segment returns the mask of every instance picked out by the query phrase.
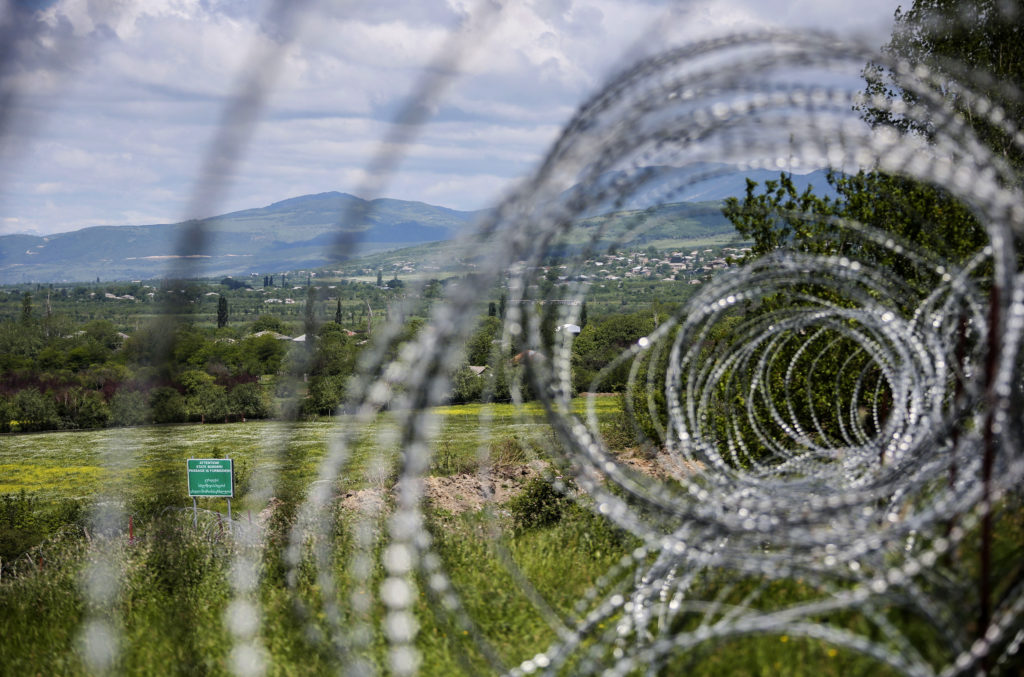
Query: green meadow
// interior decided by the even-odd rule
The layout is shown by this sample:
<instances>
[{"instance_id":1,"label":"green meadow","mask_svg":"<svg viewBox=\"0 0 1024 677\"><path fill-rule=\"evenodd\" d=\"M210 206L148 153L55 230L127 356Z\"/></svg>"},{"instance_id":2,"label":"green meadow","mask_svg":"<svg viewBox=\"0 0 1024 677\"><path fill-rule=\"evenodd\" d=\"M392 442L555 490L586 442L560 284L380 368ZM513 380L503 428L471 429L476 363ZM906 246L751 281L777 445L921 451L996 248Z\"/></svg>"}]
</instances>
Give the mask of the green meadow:
<instances>
[{"instance_id":1,"label":"green meadow","mask_svg":"<svg viewBox=\"0 0 1024 677\"><path fill-rule=\"evenodd\" d=\"M361 430L337 488L342 495L363 489L383 491L384 509L370 518L339 501L330 505L330 531L308 537L299 563L288 565L287 542L298 507L315 481L333 432L354 422L347 418L299 423L257 422L9 435L0 438L0 546L23 550L4 561L0 592L0 675L87 675L99 672L82 639L98 617L111 624L116 636L112 673L132 675L229 675L233 671L232 564L241 557L256 562L259 649L265 675L341 674L355 659L389 675L388 609L377 593L389 575L382 564L395 456L395 413L385 413ZM584 610L631 586L637 565L651 564L653 554L635 561L639 539L595 514L582 494L577 504L552 491L543 477L523 483L517 497L478 510L450 511L427 505L424 526L458 601L455 612L425 576L415 576L416 646L423 675L484 675L504 672L550 648L560 637L554 626L582 623ZM827 642L778 634L754 635L680 651L652 673L660 675L894 675L875 660ZM431 476L476 473L484 456L510 466L543 457L553 438L538 406L474 405L440 407ZM237 542L224 522L226 502L202 499L197 529L186 492L184 462L188 457L235 458L237 479L234 520L259 524L260 545ZM782 608L823 594L808 582L738 579L710 571L700 574L691 591L696 598ZM596 618L559 674L599 671L613 662L621 608ZM575 399L576 413L593 403L606 439L623 441L618 397ZM118 573L114 596L103 605L91 598L85 573L99 561L113 563ZM255 516L247 507L247 491L274 477L274 512ZM911 624L927 654L941 664L944 648L924 625L895 611L894 623ZM358 526L368 519L374 534L370 567L358 555ZM121 508L119 525L100 529L92 516L111 502ZM844 620L849 628L876 638L881 630L855 611ZM327 545L331 593L312 561L319 545ZM680 617L679 631L705 623L703 611ZM369 593L369 606L352 603L362 593ZM642 665L629 674L650 674Z\"/></svg>"},{"instance_id":2,"label":"green meadow","mask_svg":"<svg viewBox=\"0 0 1024 677\"><path fill-rule=\"evenodd\" d=\"M0 494L13 494L23 490L41 499L85 499L99 494L127 499L142 498L156 487L166 496L166 483L178 483L186 502L184 466L187 458L231 457L243 481L253 473L286 470L300 478L313 479L324 456L331 431L346 429L353 419L343 416L306 422L252 421L243 423L154 426L0 436ZM519 409L510 404L473 404L439 407L433 411L441 423L433 475L474 470L480 446L510 438L528 444L531 438L548 433L540 407L532 402ZM343 490L363 487L368 463L394 429L394 415L386 413L361 430L362 434L355 440L347 473L341 478ZM598 415L608 420L619 413L618 397L596 397ZM574 411L583 414L587 397L573 401Z\"/></svg>"}]
</instances>

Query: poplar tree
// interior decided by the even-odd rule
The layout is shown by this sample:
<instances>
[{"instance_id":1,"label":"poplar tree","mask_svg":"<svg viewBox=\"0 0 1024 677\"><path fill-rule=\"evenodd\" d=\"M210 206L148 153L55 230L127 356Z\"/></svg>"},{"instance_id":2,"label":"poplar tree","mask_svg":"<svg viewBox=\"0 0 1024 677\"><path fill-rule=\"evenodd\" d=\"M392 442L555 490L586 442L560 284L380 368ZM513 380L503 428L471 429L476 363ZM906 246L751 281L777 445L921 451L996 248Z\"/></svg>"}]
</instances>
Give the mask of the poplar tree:
<instances>
[{"instance_id":1,"label":"poplar tree","mask_svg":"<svg viewBox=\"0 0 1024 677\"><path fill-rule=\"evenodd\" d=\"M31 294L28 292L24 292L22 299L22 311L21 320L23 324L30 324L32 317L32 303Z\"/></svg>"},{"instance_id":2,"label":"poplar tree","mask_svg":"<svg viewBox=\"0 0 1024 677\"><path fill-rule=\"evenodd\" d=\"M228 302L225 296L222 293L219 297L217 313L217 324L218 328L224 328L227 324L229 315Z\"/></svg>"}]
</instances>

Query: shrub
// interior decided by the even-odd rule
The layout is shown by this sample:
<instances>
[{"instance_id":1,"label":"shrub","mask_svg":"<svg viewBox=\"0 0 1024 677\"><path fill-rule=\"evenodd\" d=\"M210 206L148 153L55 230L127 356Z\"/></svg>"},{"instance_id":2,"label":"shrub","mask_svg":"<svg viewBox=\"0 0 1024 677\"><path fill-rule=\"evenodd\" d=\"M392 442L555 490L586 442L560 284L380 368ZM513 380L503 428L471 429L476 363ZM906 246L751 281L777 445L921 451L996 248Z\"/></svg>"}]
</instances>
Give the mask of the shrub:
<instances>
[{"instance_id":1,"label":"shrub","mask_svg":"<svg viewBox=\"0 0 1024 677\"><path fill-rule=\"evenodd\" d=\"M489 458L492 465L497 467L502 466L513 466L525 463L528 459L527 451L517 437L512 436L491 442L489 446Z\"/></svg>"},{"instance_id":2,"label":"shrub","mask_svg":"<svg viewBox=\"0 0 1024 677\"><path fill-rule=\"evenodd\" d=\"M67 528L79 528L86 514L81 503L70 499L64 499L50 503L45 503L23 490L19 493L0 496L0 558L9 562L42 542L47 538Z\"/></svg>"},{"instance_id":3,"label":"shrub","mask_svg":"<svg viewBox=\"0 0 1024 677\"><path fill-rule=\"evenodd\" d=\"M483 390L487 379L471 371L468 366L464 365L455 373L452 379L452 395L451 400L453 404L461 404L480 401Z\"/></svg>"},{"instance_id":4,"label":"shrub","mask_svg":"<svg viewBox=\"0 0 1024 677\"><path fill-rule=\"evenodd\" d=\"M563 481L544 477L535 477L528 481L521 492L508 501L508 507L512 515L515 527L520 530L550 526L559 522L565 512L570 500L564 493L565 489L558 486Z\"/></svg>"}]
</instances>

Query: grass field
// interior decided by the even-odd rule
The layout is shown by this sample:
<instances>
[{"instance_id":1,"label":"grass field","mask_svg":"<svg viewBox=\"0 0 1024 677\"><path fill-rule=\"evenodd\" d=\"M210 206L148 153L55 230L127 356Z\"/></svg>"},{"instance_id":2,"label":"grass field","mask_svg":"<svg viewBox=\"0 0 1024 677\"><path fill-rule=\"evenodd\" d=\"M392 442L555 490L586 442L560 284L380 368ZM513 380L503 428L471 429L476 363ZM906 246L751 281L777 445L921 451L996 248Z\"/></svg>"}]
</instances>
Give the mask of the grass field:
<instances>
[{"instance_id":1,"label":"grass field","mask_svg":"<svg viewBox=\"0 0 1024 677\"><path fill-rule=\"evenodd\" d=\"M250 474L281 469L282 461L291 463L289 470L310 481L324 456L330 431L347 426L345 417L308 422L249 421L244 423L156 426L18 435L11 434L0 437L0 494L12 494L24 490L46 500L61 498L85 499L98 493L129 498L142 496L163 482L178 483L186 503L184 465L187 458L231 457L244 481ZM479 446L494 438L519 437L524 442L547 431L539 406L531 404L518 411L509 404L468 404L434 409L442 422L438 455L448 460L448 468L434 468L434 474L442 474L473 465ZM351 464L340 489L360 488L365 481L366 462L393 424L389 415L382 415L353 448ZM599 416L614 416L618 411L617 397L597 397ZM575 410L583 412L585 397L574 401Z\"/></svg>"},{"instance_id":2,"label":"grass field","mask_svg":"<svg viewBox=\"0 0 1024 677\"><path fill-rule=\"evenodd\" d=\"M259 579L250 601L257 610L255 631L266 675L342 674L358 660L386 673L389 669L389 611L378 593L389 575L384 563L389 508L370 521L369 561L357 546L362 518L342 503L331 504L331 531L307 539L303 557L289 565L288 534L296 508L315 478L333 429L349 420L302 423L258 422L4 436L0 448L0 494L4 534L33 527L47 536L3 567L0 594L0 675L81 675L101 673L82 640L101 618L116 635L112 671L130 675L230 675L238 641L234 566L253 561ZM418 628L414 641L424 675L479 675L505 671L546 650L560 637L551 624L573 626L601 600L632 587L637 564L651 564L653 555L636 555L638 539L595 514L582 496L580 506L558 498L556 519L539 524L521 520L550 505L502 503L480 511L427 510L424 528L459 600L456 613L428 577L415 574L412 608ZM792 637L780 632L707 643L672 656L654 675L895 675L871 658L818 639ZM537 407L467 405L437 408L439 424L432 476L477 470L479 450L514 446L529 458L551 434ZM196 530L185 488L184 459L227 455L235 459L239 477L235 519L260 523L259 546L233 541L222 520L224 501L205 500ZM772 610L822 596L822 591L806 581L743 579L709 570L698 577L691 590L695 599L715 599L717 604L746 603ZM339 491L388 486L389 477L374 475L374 457L393 458L393 414L382 414L355 445ZM599 614L560 674L591 673L614 661L621 607ZM244 511L248 489L275 473L278 478L274 513L256 517ZM99 532L90 518L96 500L123 505L122 522L131 516L134 539L129 540L127 523ZM944 647L928 630L894 611L891 618L914 631L925 654L940 664ZM115 593L101 605L88 573L105 561L117 570ZM590 401L596 406L602 425L614 426L619 410L618 397L574 400L577 413ZM881 630L856 611L843 617L845 626L878 639ZM320 543L327 545L329 581L312 564ZM680 617L680 632L705 621L703 612ZM1011 553L1018 530L1007 535Z\"/></svg>"}]
</instances>

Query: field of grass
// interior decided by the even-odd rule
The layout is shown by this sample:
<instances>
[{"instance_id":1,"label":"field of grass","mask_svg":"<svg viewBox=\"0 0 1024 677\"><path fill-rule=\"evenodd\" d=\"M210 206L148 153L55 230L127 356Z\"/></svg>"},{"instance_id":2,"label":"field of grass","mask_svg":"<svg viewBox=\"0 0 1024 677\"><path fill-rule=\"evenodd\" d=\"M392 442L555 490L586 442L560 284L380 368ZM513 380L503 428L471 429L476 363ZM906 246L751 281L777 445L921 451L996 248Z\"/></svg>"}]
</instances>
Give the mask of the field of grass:
<instances>
[{"instance_id":1,"label":"field of grass","mask_svg":"<svg viewBox=\"0 0 1024 677\"><path fill-rule=\"evenodd\" d=\"M12 494L25 490L44 500L63 498L84 499L100 493L130 499L146 495L155 486L180 485L183 506L187 501L184 467L187 458L229 457L234 459L242 486L252 474L287 468L300 480L311 481L324 456L330 431L346 425L345 418L305 422L254 421L224 424L150 426L135 428L3 435L0 450L0 494ZM437 445L451 461L453 467L473 465L479 447L494 438L514 437L524 442L547 431L540 406L531 403L519 410L509 404L469 404L434 409L443 422ZM393 425L390 415L384 414L355 445L341 489L360 488L365 482L364 474L372 451L380 448L379 440ZM613 416L619 411L617 397L597 397L598 415ZM573 405L581 413L587 398L578 398Z\"/></svg>"},{"instance_id":2,"label":"field of grass","mask_svg":"<svg viewBox=\"0 0 1024 677\"><path fill-rule=\"evenodd\" d=\"M3 566L0 594L0 675L83 675L96 673L82 640L97 617L108 620L117 638L114 672L133 675L230 675L238 629L233 622L233 568L238 561L255 561L259 580L252 599L258 610L257 631L267 675L339 674L359 659L386 673L389 668L388 611L378 592L389 575L384 566L388 508L375 523L369 563L359 556L356 513L339 502L331 507L331 531L307 540L305 555L292 569L285 551L295 508L314 479L336 421L298 423L258 422L4 436L0 448L0 526L9 531L27 525L47 532L47 537ZM412 610L419 628L414 639L424 675L484 675L507 670L549 648L559 637L551 623L575 625L595 602L632 587L636 562L652 563L653 555L635 555L639 540L591 511L584 496L580 506L559 498L556 519L540 524L526 520L542 506L510 504L459 513L428 509L424 528L458 598L457 614L428 577L416 575ZM707 643L674 656L655 674L734 675L895 675L868 657L820 640L788 636L780 632ZM528 456L551 436L538 407L464 405L438 408L439 429L432 475L475 471L480 447L499 448L511 439ZM234 540L223 522L224 501L205 500L196 530L185 488L184 459L226 455L235 459L239 477L235 520L261 524L259 547ZM693 587L694 598L780 609L823 593L808 582L747 580L709 571ZM387 477L374 477L372 458L391 445L392 414L382 414L353 448L351 461L340 480L341 491L387 486ZM590 673L613 662L621 608L598 618L560 674ZM247 489L272 472L280 473L277 511L255 518L244 510ZM133 519L131 541L127 525L98 532L88 518L95 500L116 500ZM115 598L98 607L87 574L99 562L113 563L118 573ZM604 426L614 426L620 405L616 396L575 399L577 413L592 401ZM328 546L332 593L325 592L323 573L314 569L312 553L321 542ZM879 637L867 619L852 611L844 619L845 626ZM943 648L921 625L921 646L939 661ZM703 612L679 617L679 631L705 623ZM369 607L352 603L360 593L369 593Z\"/></svg>"}]
</instances>

